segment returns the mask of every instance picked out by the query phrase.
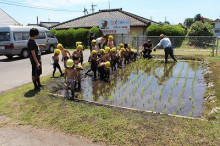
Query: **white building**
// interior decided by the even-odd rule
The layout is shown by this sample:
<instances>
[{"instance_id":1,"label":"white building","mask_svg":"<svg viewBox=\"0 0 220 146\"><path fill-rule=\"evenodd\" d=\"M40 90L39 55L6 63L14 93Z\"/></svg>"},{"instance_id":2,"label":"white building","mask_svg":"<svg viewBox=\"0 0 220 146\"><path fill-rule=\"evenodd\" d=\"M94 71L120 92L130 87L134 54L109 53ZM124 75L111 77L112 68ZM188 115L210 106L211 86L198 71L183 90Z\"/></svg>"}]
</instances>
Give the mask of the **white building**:
<instances>
[{"instance_id":1,"label":"white building","mask_svg":"<svg viewBox=\"0 0 220 146\"><path fill-rule=\"evenodd\" d=\"M215 28L213 30L215 34L215 36L220 36L220 20L218 19L216 20L215 21Z\"/></svg>"},{"instance_id":2,"label":"white building","mask_svg":"<svg viewBox=\"0 0 220 146\"><path fill-rule=\"evenodd\" d=\"M22 25L20 24L14 19L4 11L0 8L0 26L13 25Z\"/></svg>"}]
</instances>

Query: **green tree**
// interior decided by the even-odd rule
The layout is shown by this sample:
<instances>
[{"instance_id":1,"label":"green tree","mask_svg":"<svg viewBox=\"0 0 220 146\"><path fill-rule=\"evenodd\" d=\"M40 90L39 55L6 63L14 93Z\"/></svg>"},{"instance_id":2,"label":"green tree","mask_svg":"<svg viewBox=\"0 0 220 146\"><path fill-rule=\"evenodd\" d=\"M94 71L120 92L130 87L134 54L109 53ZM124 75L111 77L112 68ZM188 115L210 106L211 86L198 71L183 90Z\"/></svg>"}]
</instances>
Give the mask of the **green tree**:
<instances>
[{"instance_id":1,"label":"green tree","mask_svg":"<svg viewBox=\"0 0 220 146\"><path fill-rule=\"evenodd\" d=\"M203 23L199 21L196 22L191 25L190 29L187 34L187 36L213 36L212 25L210 25L210 24L206 22L207 23Z\"/></svg>"},{"instance_id":2,"label":"green tree","mask_svg":"<svg viewBox=\"0 0 220 146\"><path fill-rule=\"evenodd\" d=\"M184 22L184 24L187 28L191 28L189 27L194 23L194 19L192 18L186 18Z\"/></svg>"},{"instance_id":3,"label":"green tree","mask_svg":"<svg viewBox=\"0 0 220 146\"><path fill-rule=\"evenodd\" d=\"M95 33L96 35L95 36L96 38L101 37L103 33L102 32L98 27L91 27L93 28L89 29L89 35L91 33Z\"/></svg>"},{"instance_id":4,"label":"green tree","mask_svg":"<svg viewBox=\"0 0 220 146\"><path fill-rule=\"evenodd\" d=\"M190 29L187 34L187 36L213 36L214 34L212 30L212 24L211 26L208 22L204 23L200 22L202 21L197 21L191 25ZM208 44L212 43L213 39L214 38L208 37L202 37L204 38L198 37L191 37L193 38L189 38L188 43L189 45L199 47L206 47L211 46Z\"/></svg>"},{"instance_id":5,"label":"green tree","mask_svg":"<svg viewBox=\"0 0 220 146\"><path fill-rule=\"evenodd\" d=\"M195 14L194 21L201 21L201 14L197 14L196 16Z\"/></svg>"}]
</instances>

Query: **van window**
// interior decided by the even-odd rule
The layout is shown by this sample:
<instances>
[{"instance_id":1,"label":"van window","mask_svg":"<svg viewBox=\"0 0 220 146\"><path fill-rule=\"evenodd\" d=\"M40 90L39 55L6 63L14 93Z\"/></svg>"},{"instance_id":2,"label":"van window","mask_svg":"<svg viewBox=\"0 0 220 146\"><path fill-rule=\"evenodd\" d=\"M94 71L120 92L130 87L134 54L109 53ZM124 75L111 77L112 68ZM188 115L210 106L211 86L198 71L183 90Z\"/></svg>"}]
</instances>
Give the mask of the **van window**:
<instances>
[{"instance_id":1,"label":"van window","mask_svg":"<svg viewBox=\"0 0 220 146\"><path fill-rule=\"evenodd\" d=\"M40 32L37 38L38 39L45 39L46 37L45 33L44 32Z\"/></svg>"},{"instance_id":2,"label":"van window","mask_svg":"<svg viewBox=\"0 0 220 146\"><path fill-rule=\"evenodd\" d=\"M29 33L27 32L15 32L14 35L14 40L17 41L24 40L28 40L29 36Z\"/></svg>"},{"instance_id":3,"label":"van window","mask_svg":"<svg viewBox=\"0 0 220 146\"><path fill-rule=\"evenodd\" d=\"M52 32L48 31L47 33L46 31L47 36L50 38L55 38L54 34Z\"/></svg>"},{"instance_id":4,"label":"van window","mask_svg":"<svg viewBox=\"0 0 220 146\"><path fill-rule=\"evenodd\" d=\"M0 41L10 41L10 33L8 32L0 32Z\"/></svg>"}]
</instances>

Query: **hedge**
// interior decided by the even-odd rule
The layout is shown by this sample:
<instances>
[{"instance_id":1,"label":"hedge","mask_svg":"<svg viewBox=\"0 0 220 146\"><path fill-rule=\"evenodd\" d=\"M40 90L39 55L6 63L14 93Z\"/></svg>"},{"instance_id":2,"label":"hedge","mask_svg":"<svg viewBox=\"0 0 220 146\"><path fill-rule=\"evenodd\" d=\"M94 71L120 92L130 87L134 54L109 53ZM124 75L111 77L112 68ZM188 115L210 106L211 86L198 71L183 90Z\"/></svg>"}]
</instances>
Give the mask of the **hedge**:
<instances>
[{"instance_id":1,"label":"hedge","mask_svg":"<svg viewBox=\"0 0 220 146\"><path fill-rule=\"evenodd\" d=\"M88 41L90 33L94 32L96 34L96 38L100 37L102 34L98 27L92 27L91 29L87 29L83 28L75 29L71 28L67 30L59 30L51 29L50 31L55 35L58 40L58 42L62 44L65 47L69 48L73 48L77 47L75 45L77 41L81 41L82 42L84 46L88 46Z\"/></svg>"}]
</instances>

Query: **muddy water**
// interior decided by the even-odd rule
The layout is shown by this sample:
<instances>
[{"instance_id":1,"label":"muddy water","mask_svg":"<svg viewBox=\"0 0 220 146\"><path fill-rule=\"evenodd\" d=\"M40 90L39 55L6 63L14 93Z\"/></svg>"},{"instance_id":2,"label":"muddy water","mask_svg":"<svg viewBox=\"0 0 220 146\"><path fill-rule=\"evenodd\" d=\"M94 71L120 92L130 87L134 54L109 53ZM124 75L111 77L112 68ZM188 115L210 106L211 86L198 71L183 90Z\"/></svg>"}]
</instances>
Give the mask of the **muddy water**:
<instances>
[{"instance_id":1,"label":"muddy water","mask_svg":"<svg viewBox=\"0 0 220 146\"><path fill-rule=\"evenodd\" d=\"M93 82L90 76L84 77L82 84L82 92L83 98L88 100L95 101L102 103L134 108L141 109L163 113L174 114L186 116L190 116L197 117L201 115L203 111L203 96L206 90L206 85L203 78L203 70L202 65L198 62L187 62L169 63L165 65L163 62L158 61L154 61L144 60L140 59L134 63L129 64L125 68L117 70L116 72L111 73L111 78L109 84L99 80Z\"/></svg>"}]
</instances>

